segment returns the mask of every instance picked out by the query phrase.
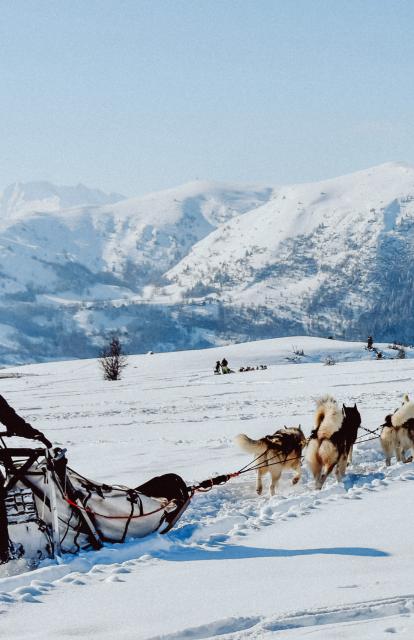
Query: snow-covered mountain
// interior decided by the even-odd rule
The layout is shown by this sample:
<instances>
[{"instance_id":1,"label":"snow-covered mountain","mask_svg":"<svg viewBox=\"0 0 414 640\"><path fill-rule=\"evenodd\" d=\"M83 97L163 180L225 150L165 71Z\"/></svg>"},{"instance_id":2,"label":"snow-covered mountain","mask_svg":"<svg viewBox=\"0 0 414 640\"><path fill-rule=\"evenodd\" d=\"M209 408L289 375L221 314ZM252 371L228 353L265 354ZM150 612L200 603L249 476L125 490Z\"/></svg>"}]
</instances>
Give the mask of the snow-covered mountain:
<instances>
[{"instance_id":1,"label":"snow-covered mountain","mask_svg":"<svg viewBox=\"0 0 414 640\"><path fill-rule=\"evenodd\" d=\"M103 341L113 332L119 333L128 350L135 352L191 348L285 335L306 334L364 339L370 332L376 339L414 341L411 319L413 308L411 292L414 280L414 168L402 163L388 163L368 170L317 183L276 187L238 186L198 181L142 197L111 202L111 196L77 187L67 191L49 186L6 190L0 222L0 360L6 362L95 355Z\"/></svg>"},{"instance_id":2,"label":"snow-covered mountain","mask_svg":"<svg viewBox=\"0 0 414 640\"><path fill-rule=\"evenodd\" d=\"M125 198L121 195L116 193L107 194L97 189L91 189L81 184L74 186L57 186L44 181L21 183L17 182L10 185L0 195L0 222L6 219L19 217L36 212L53 212L72 207L83 205L101 205L115 203Z\"/></svg>"},{"instance_id":3,"label":"snow-covered mountain","mask_svg":"<svg viewBox=\"0 0 414 640\"><path fill-rule=\"evenodd\" d=\"M56 187L56 199L49 195L54 190L37 188L17 190L15 199L9 189L3 199L5 213L0 220L0 275L0 352L7 358L45 358L68 355L94 355L97 349L95 340L112 329L136 333L135 323L152 326L152 307L148 307L157 289L163 282L162 276L186 255L194 244L216 229L219 225L266 202L273 192L269 187L241 187L202 182L195 182L140 198L125 199L116 203L88 204L81 193L76 194L83 206L59 207L75 202L76 198L65 197ZM119 319L119 309L129 307Z\"/></svg>"},{"instance_id":4,"label":"snow-covered mountain","mask_svg":"<svg viewBox=\"0 0 414 640\"><path fill-rule=\"evenodd\" d=\"M414 168L402 163L389 163L353 174L317 183L288 186L276 190L269 202L244 216L232 219L194 246L188 256L166 274L172 284L166 289L171 299L221 303L228 322L238 326L238 332L248 338L256 309L258 325L262 325L261 335L266 335L266 324L274 334L301 330L307 333L362 336L369 332L391 340L394 336L413 341L414 333L410 321L413 309L412 290L414 279Z\"/></svg>"}]
</instances>

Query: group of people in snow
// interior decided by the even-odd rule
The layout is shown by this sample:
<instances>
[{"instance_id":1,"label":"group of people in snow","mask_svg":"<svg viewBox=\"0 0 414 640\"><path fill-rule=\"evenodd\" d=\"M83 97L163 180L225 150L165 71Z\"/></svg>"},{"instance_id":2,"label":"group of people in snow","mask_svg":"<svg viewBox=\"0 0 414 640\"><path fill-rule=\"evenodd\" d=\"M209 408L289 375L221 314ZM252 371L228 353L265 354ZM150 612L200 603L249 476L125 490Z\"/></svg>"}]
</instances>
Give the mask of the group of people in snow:
<instances>
[{"instance_id":1,"label":"group of people in snow","mask_svg":"<svg viewBox=\"0 0 414 640\"><path fill-rule=\"evenodd\" d=\"M220 363L220 360L216 361L216 365L214 369L214 374L223 374L234 373L234 371L230 368L227 360L224 358ZM266 370L268 365L262 365L262 364L255 367L253 366L240 367L238 371L241 372L246 372L258 370Z\"/></svg>"}]
</instances>

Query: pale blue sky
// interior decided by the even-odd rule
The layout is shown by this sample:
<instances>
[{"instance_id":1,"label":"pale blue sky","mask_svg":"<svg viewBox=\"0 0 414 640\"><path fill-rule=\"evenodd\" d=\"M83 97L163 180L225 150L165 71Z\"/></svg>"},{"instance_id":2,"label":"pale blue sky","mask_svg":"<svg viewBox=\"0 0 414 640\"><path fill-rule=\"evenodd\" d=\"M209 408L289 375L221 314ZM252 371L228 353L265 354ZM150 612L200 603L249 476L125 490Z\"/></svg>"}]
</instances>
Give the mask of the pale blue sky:
<instances>
[{"instance_id":1,"label":"pale blue sky","mask_svg":"<svg viewBox=\"0 0 414 640\"><path fill-rule=\"evenodd\" d=\"M278 183L304 181L333 176L390 160L404 160L414 164L414 3L410 0L66 0L0 0L0 190L10 182L44 179L63 184L84 183L134 196L198 178L240 182Z\"/></svg>"}]
</instances>

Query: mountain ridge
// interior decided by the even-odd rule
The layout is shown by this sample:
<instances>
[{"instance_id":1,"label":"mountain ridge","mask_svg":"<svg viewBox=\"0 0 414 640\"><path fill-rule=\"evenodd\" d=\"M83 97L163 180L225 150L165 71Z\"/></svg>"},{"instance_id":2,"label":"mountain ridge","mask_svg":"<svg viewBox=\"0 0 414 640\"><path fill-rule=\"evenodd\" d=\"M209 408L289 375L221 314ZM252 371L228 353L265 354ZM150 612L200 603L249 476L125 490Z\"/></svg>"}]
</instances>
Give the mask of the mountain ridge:
<instances>
[{"instance_id":1,"label":"mountain ridge","mask_svg":"<svg viewBox=\"0 0 414 640\"><path fill-rule=\"evenodd\" d=\"M194 348L302 333L359 339L372 332L378 339L414 341L409 321L412 305L409 292L414 279L413 258L414 226L414 168L404 163L388 163L362 171L314 183L279 186L244 186L204 181L197 181L141 197L42 212L30 210L0 223L0 361L8 362L94 356L110 333L118 333L130 352Z\"/></svg>"}]
</instances>

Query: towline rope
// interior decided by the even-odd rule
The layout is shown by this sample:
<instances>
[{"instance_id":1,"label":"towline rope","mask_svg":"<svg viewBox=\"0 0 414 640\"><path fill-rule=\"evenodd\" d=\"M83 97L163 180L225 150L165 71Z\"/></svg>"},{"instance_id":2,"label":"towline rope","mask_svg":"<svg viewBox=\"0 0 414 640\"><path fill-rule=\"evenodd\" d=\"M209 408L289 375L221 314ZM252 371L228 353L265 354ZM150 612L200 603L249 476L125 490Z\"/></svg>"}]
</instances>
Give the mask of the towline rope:
<instances>
[{"instance_id":1,"label":"towline rope","mask_svg":"<svg viewBox=\"0 0 414 640\"><path fill-rule=\"evenodd\" d=\"M191 497L197 492L204 493L208 492L215 486L223 485L231 479L248 472L280 464L284 464L289 461L301 459L302 460L305 456L299 456L287 457L284 459L273 462L269 462L281 454L274 453L276 454L271 457L269 461L257 462L272 449L269 446L267 449L237 471L230 474L226 474L211 478L188 488L192 494ZM365 434L356 439L355 444L361 444L380 438L379 434L368 437ZM367 434L376 434L381 427L379 427L374 430L367 429L366 427L360 426L360 428L367 432ZM308 438L305 447L309 444L311 438Z\"/></svg>"}]
</instances>

